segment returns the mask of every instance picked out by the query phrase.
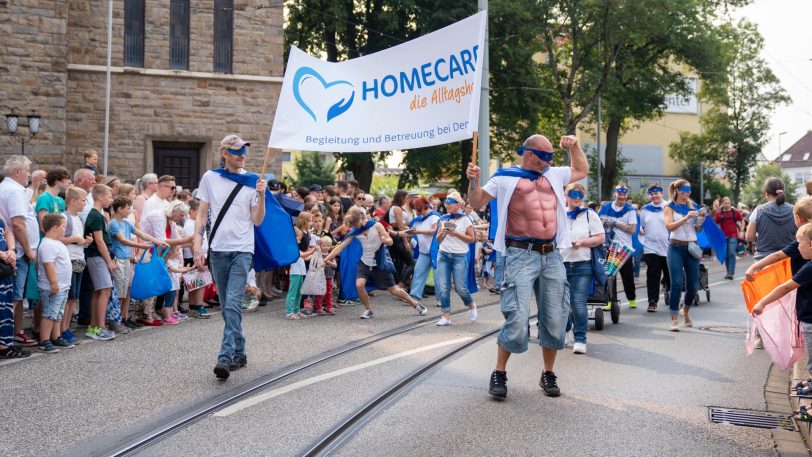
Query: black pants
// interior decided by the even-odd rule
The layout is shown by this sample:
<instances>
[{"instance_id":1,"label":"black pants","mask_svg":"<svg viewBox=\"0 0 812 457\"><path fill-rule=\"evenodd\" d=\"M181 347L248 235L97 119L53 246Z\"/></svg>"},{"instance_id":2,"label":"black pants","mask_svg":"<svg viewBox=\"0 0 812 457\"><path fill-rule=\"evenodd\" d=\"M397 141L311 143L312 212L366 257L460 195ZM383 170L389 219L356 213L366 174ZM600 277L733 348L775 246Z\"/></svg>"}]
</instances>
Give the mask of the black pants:
<instances>
[{"instance_id":1,"label":"black pants","mask_svg":"<svg viewBox=\"0 0 812 457\"><path fill-rule=\"evenodd\" d=\"M628 259L620 269L618 274L621 276L625 294L628 300L636 300L636 293L634 281L633 266L633 259ZM614 290L617 291L617 287L616 283L617 279L617 275L613 277L614 285Z\"/></svg>"},{"instance_id":2,"label":"black pants","mask_svg":"<svg viewBox=\"0 0 812 457\"><path fill-rule=\"evenodd\" d=\"M661 277L663 279L668 289L670 289L670 280L667 262L667 257L651 253L646 253L643 258L647 266L647 291L649 304L657 305L660 297L660 291Z\"/></svg>"},{"instance_id":3,"label":"black pants","mask_svg":"<svg viewBox=\"0 0 812 457\"><path fill-rule=\"evenodd\" d=\"M87 269L85 269L82 279L80 291L79 306L78 321L80 325L88 325L91 317L91 304L94 287L89 273Z\"/></svg>"},{"instance_id":4,"label":"black pants","mask_svg":"<svg viewBox=\"0 0 812 457\"><path fill-rule=\"evenodd\" d=\"M411 254L406 249L404 240L400 237L393 237L393 243L390 249L390 254L396 269L395 278L396 283L401 283L405 282L405 277L404 273L406 273L408 269L414 265L414 260Z\"/></svg>"}]
</instances>

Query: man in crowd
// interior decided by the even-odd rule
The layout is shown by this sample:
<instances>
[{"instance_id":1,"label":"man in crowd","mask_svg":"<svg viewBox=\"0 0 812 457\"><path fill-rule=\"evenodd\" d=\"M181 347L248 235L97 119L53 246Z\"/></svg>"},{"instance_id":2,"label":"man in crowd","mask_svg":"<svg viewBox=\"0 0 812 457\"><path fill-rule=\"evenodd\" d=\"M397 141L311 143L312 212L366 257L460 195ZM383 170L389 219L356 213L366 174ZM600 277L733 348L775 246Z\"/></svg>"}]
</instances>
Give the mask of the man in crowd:
<instances>
[{"instance_id":1,"label":"man in crowd","mask_svg":"<svg viewBox=\"0 0 812 457\"><path fill-rule=\"evenodd\" d=\"M84 168L81 168L74 173L74 185L84 190L87 194L87 201L85 207L81 213L80 211L80 216L83 221L86 220L88 214L93 207L92 189L95 185L95 176L91 171Z\"/></svg>"},{"instance_id":2,"label":"man in crowd","mask_svg":"<svg viewBox=\"0 0 812 457\"><path fill-rule=\"evenodd\" d=\"M469 181L468 202L472 207L478 208L497 198L498 220L494 248L506 256L504 284L500 294L501 310L506 320L498 336L496 368L491 375L489 393L497 398L505 398L507 394L506 364L512 353L526 352L528 346L529 303L531 292L535 295L538 312L538 327L544 367L540 382L546 396L556 397L561 394L553 370L557 351L564 348L566 328L570 307L565 268L557 247L570 247L570 243L563 191L565 185L582 179L588 172L587 160L575 136L561 136L560 147L569 150L571 167L553 167L553 145L543 135L533 135L517 150L522 160L521 166L499 170L482 189L479 184L480 168L470 162L466 172Z\"/></svg>"},{"instance_id":3,"label":"man in crowd","mask_svg":"<svg viewBox=\"0 0 812 457\"><path fill-rule=\"evenodd\" d=\"M337 181L336 184L337 192L340 199L341 199L343 212L346 213L353 204L352 195L349 191L349 184L345 181Z\"/></svg>"},{"instance_id":4,"label":"man in crowd","mask_svg":"<svg viewBox=\"0 0 812 457\"><path fill-rule=\"evenodd\" d=\"M158 210L163 210L169 204L176 186L176 182L174 176L164 175L157 179L158 186L156 192L145 202L142 213L143 217L152 212Z\"/></svg>"}]
</instances>

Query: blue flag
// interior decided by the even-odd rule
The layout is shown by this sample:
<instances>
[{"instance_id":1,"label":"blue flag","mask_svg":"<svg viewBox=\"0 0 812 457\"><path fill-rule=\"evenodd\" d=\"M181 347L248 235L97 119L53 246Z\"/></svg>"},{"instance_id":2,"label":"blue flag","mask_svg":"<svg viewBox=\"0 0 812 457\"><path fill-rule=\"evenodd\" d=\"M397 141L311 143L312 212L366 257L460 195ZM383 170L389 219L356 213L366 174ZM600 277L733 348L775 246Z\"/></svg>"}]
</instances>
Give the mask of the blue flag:
<instances>
[{"instance_id":1,"label":"blue flag","mask_svg":"<svg viewBox=\"0 0 812 457\"><path fill-rule=\"evenodd\" d=\"M291 218L285 211L270 191L266 189L265 200L265 216L260 226L254 226L255 246L253 259L255 271L267 271L291 264L297 261L299 257L299 252ZM225 178L255 189L259 176L253 173L237 174L222 168L211 170Z\"/></svg>"},{"instance_id":2,"label":"blue flag","mask_svg":"<svg viewBox=\"0 0 812 457\"><path fill-rule=\"evenodd\" d=\"M721 264L724 264L727 253L727 241L720 227L708 216L702 226L702 230L697 232L697 244L703 248L712 248L718 260Z\"/></svg>"},{"instance_id":3,"label":"blue flag","mask_svg":"<svg viewBox=\"0 0 812 457\"><path fill-rule=\"evenodd\" d=\"M476 238L473 243L469 243L469 250L467 256L468 268L467 275L467 287L470 293L474 293L478 291L478 288L476 278ZM437 270L437 265L439 253L439 243L437 239L437 234L439 230L439 225L444 221L461 217L468 217L461 213L443 215L438 222L438 226L433 237L430 250L430 254L433 268Z\"/></svg>"}]
</instances>

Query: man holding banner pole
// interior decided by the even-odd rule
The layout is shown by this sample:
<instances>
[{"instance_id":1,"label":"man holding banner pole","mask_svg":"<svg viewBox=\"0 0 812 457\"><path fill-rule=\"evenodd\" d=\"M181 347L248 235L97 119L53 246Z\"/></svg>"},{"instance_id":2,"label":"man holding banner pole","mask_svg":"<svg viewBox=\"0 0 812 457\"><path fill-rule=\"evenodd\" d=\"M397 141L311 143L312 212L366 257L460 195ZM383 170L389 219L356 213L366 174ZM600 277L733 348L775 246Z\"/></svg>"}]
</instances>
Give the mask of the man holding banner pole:
<instances>
[{"instance_id":1,"label":"man holding banner pole","mask_svg":"<svg viewBox=\"0 0 812 457\"><path fill-rule=\"evenodd\" d=\"M570 312L569 293L563 261L557 247L571 247L566 221L567 217L563 192L566 185L584 178L588 173L588 162L575 136L561 136L560 147L569 150L570 167L553 167L553 146L547 138L541 135L532 135L518 150L522 166L499 169L482 188L479 184L480 168L473 163L469 163L466 173L469 180L468 203L476 209L496 199L497 212L495 216L497 227L493 248L506 256L504 276L500 289L500 304L505 321L498 337L497 362L490 380L489 393L498 398L506 398L506 364L512 353L522 353L528 349L529 305L531 293L535 295L538 314L539 343L542 347L543 369L540 382L546 396L557 397L560 393L553 370L557 351L564 348L567 319Z\"/></svg>"}]
</instances>

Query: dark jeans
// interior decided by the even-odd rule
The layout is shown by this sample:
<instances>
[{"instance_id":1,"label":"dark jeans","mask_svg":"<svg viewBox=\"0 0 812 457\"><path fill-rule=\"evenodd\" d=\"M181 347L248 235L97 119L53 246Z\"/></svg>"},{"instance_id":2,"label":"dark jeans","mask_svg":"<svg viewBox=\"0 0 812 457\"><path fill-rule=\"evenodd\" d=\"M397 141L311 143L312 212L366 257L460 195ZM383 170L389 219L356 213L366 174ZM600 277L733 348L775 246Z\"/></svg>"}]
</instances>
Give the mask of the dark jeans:
<instances>
[{"instance_id":1,"label":"dark jeans","mask_svg":"<svg viewBox=\"0 0 812 457\"><path fill-rule=\"evenodd\" d=\"M644 260L647 266L647 287L648 303L656 306L659 300L661 279L662 277L666 285L670 290L670 279L667 261L667 257L647 252L644 256Z\"/></svg>"},{"instance_id":2,"label":"dark jeans","mask_svg":"<svg viewBox=\"0 0 812 457\"><path fill-rule=\"evenodd\" d=\"M82 277L79 301L79 311L78 315L79 323L82 324L89 322L91 315L91 303L94 287L89 274L86 269Z\"/></svg>"},{"instance_id":3,"label":"dark jeans","mask_svg":"<svg viewBox=\"0 0 812 457\"><path fill-rule=\"evenodd\" d=\"M628 259L620 269L618 275L621 276L624 292L628 300L636 300L636 294L634 280L634 272L633 259ZM617 275L611 278L614 283L614 290L617 291Z\"/></svg>"},{"instance_id":4,"label":"dark jeans","mask_svg":"<svg viewBox=\"0 0 812 457\"><path fill-rule=\"evenodd\" d=\"M697 293L699 281L699 260L693 257L688 251L688 247L673 243L671 243L668 250L668 266L670 277L674 286L670 288L669 302L670 312L672 316L676 316L678 312L680 303L680 297L682 293L682 285L684 280L686 289L684 297L684 306L686 311L690 308Z\"/></svg>"},{"instance_id":5,"label":"dark jeans","mask_svg":"<svg viewBox=\"0 0 812 457\"><path fill-rule=\"evenodd\" d=\"M414 265L414 260L411 254L407 251L402 238L398 237L393 237L393 243L389 250L396 269L395 278L396 283L404 282L406 278L404 273L407 273L407 270Z\"/></svg>"}]
</instances>

